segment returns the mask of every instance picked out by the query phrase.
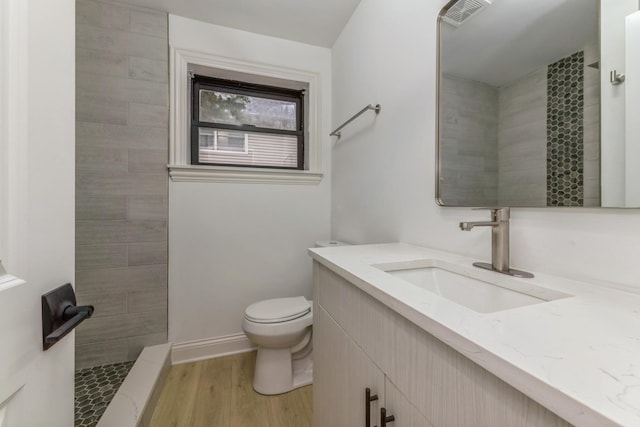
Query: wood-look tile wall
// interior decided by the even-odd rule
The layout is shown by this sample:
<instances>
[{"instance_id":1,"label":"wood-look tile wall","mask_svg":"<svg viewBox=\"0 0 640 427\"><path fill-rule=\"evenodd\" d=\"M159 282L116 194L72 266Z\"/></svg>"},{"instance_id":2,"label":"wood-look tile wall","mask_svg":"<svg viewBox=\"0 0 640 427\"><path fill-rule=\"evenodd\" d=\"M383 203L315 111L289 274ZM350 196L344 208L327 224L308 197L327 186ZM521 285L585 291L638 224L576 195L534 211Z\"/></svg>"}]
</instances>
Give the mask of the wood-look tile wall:
<instances>
[{"instance_id":1,"label":"wood-look tile wall","mask_svg":"<svg viewBox=\"0 0 640 427\"><path fill-rule=\"evenodd\" d=\"M96 310L93 318L85 322L76 331L76 368L81 368L135 359L144 346L167 342L167 273L168 109L168 14L104 1L76 0L76 292L80 304L93 304Z\"/></svg>"},{"instance_id":2,"label":"wood-look tile wall","mask_svg":"<svg viewBox=\"0 0 640 427\"><path fill-rule=\"evenodd\" d=\"M601 207L600 186L600 105L601 101L600 92L600 69L589 65L599 62L599 47L598 42L585 47L584 54L585 67L584 72L584 145L584 207Z\"/></svg>"},{"instance_id":3,"label":"wood-look tile wall","mask_svg":"<svg viewBox=\"0 0 640 427\"><path fill-rule=\"evenodd\" d=\"M542 67L499 88L499 204L510 206L546 206L547 184L546 178L547 166L547 67Z\"/></svg>"},{"instance_id":4,"label":"wood-look tile wall","mask_svg":"<svg viewBox=\"0 0 640 427\"><path fill-rule=\"evenodd\" d=\"M481 82L445 75L442 79L441 136L442 180L440 184L447 205L478 206L502 205L513 206L547 206L547 67L545 66L500 87L493 87ZM599 70L588 66L598 60L597 44L592 44L584 47L585 62L584 79L584 206L600 206L600 91Z\"/></svg>"},{"instance_id":5,"label":"wood-look tile wall","mask_svg":"<svg viewBox=\"0 0 640 427\"><path fill-rule=\"evenodd\" d=\"M441 90L443 94L441 98L440 136L441 160L442 165L440 186L442 198L447 205L476 206L492 206L498 203L498 90L488 84L443 74Z\"/></svg>"}]
</instances>

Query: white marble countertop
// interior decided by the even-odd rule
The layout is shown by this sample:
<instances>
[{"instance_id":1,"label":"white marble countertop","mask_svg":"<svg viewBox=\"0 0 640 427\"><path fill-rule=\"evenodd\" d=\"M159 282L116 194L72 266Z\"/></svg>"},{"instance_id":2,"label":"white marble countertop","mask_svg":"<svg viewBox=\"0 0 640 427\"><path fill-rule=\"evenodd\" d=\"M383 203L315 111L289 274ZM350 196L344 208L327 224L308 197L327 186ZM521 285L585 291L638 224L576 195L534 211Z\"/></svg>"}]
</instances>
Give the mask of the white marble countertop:
<instances>
[{"instance_id":1,"label":"white marble countertop","mask_svg":"<svg viewBox=\"0 0 640 427\"><path fill-rule=\"evenodd\" d=\"M515 279L471 266L472 259L408 244L394 243L390 244L313 248L308 251L314 259L340 275L367 293L514 387L576 426L640 426L640 295L592 284L537 273L534 279ZM479 313L395 277L372 265L413 261L425 259L441 260L455 266L460 272L488 282L499 283L502 279L524 286L531 284L572 295L567 298L491 313Z\"/></svg>"}]
</instances>

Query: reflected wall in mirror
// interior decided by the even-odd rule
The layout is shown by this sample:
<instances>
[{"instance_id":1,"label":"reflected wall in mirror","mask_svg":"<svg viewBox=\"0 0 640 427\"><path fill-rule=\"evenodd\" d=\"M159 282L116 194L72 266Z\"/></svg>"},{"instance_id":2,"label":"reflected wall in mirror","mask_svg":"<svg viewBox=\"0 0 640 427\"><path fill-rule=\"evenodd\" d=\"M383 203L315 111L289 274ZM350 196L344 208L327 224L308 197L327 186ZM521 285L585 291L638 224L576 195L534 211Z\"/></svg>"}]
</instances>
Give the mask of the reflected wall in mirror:
<instances>
[{"instance_id":1,"label":"reflected wall in mirror","mask_svg":"<svg viewBox=\"0 0 640 427\"><path fill-rule=\"evenodd\" d=\"M443 9L439 24L439 96L437 201L440 205L469 207L486 206L533 207L573 206L578 207L640 207L640 96L640 50L640 6L637 0L455 0ZM636 93L635 97L624 94Z\"/></svg>"}]
</instances>

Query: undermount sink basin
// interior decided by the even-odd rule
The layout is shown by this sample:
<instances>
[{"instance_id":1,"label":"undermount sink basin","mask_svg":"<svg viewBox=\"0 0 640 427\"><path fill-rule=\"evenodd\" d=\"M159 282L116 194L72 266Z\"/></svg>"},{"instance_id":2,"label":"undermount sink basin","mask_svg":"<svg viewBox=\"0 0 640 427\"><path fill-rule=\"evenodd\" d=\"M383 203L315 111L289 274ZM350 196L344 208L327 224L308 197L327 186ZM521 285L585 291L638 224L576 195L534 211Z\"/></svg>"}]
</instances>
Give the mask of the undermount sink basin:
<instances>
[{"instance_id":1,"label":"undermount sink basin","mask_svg":"<svg viewBox=\"0 0 640 427\"><path fill-rule=\"evenodd\" d=\"M494 272L484 271L472 271L473 267L463 267L436 260L421 260L404 263L380 264L374 266L389 274L442 297L480 313L490 313L514 308L543 303L553 300L570 297L570 295L544 288L531 283L526 283L526 279L515 279L508 277L491 277L500 275Z\"/></svg>"}]
</instances>

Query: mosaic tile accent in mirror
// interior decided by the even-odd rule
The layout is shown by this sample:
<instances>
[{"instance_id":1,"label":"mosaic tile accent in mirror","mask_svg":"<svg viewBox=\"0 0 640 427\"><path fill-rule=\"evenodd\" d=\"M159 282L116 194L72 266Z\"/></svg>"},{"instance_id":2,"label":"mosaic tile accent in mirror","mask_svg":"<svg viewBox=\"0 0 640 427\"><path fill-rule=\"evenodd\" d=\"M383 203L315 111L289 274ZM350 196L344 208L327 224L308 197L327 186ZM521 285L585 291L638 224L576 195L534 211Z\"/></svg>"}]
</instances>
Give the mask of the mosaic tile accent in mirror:
<instances>
[{"instance_id":1,"label":"mosaic tile accent in mirror","mask_svg":"<svg viewBox=\"0 0 640 427\"><path fill-rule=\"evenodd\" d=\"M580 51L549 65L547 75L547 206L584 206L584 52Z\"/></svg>"}]
</instances>

